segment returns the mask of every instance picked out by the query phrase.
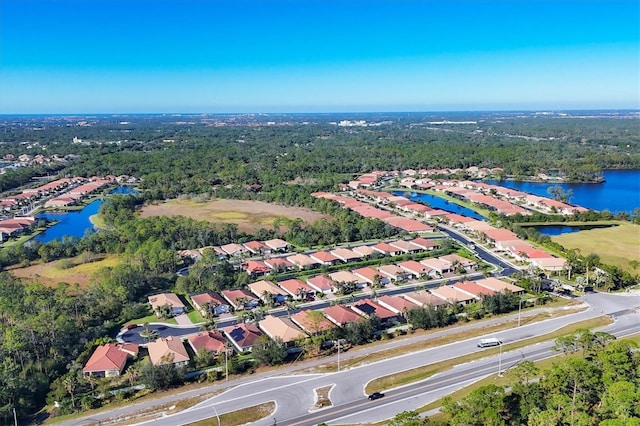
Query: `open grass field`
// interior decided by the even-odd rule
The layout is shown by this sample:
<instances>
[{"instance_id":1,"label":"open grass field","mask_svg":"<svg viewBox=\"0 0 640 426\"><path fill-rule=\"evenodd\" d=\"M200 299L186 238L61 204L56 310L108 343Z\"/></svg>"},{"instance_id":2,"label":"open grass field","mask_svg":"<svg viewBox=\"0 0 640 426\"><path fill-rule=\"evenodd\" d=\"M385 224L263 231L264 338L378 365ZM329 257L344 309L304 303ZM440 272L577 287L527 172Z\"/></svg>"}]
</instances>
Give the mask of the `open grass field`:
<instances>
[{"instance_id":1,"label":"open grass field","mask_svg":"<svg viewBox=\"0 0 640 426\"><path fill-rule=\"evenodd\" d=\"M635 225L628 222L617 222L618 226L588 230L551 237L553 241L559 243L567 249L579 249L581 254L585 256L591 253L597 254L600 258L602 263L614 265L633 273L634 272L628 263L632 260L640 261L640 225Z\"/></svg>"},{"instance_id":2,"label":"open grass field","mask_svg":"<svg viewBox=\"0 0 640 426\"><path fill-rule=\"evenodd\" d=\"M309 209L281 205L251 200L237 200L219 199L202 202L190 200L173 199L160 204L145 206L140 213L141 217L158 216L184 216L196 219L218 223L229 223L236 224L241 231L252 233L261 228L272 228L275 218L282 217L290 219L299 218L306 222L310 223L327 216Z\"/></svg>"},{"instance_id":3,"label":"open grass field","mask_svg":"<svg viewBox=\"0 0 640 426\"><path fill-rule=\"evenodd\" d=\"M17 277L35 282L39 282L45 285L54 286L58 283L63 281L72 284L77 283L81 288L85 288L88 284L92 275L99 270L105 267L112 267L117 265L122 261L120 257L116 255L108 255L93 262L80 264L65 269L61 267L61 260L54 261L46 263L41 263L25 267L10 269L10 273ZM71 266L77 261L77 258L70 258Z\"/></svg>"}]
</instances>

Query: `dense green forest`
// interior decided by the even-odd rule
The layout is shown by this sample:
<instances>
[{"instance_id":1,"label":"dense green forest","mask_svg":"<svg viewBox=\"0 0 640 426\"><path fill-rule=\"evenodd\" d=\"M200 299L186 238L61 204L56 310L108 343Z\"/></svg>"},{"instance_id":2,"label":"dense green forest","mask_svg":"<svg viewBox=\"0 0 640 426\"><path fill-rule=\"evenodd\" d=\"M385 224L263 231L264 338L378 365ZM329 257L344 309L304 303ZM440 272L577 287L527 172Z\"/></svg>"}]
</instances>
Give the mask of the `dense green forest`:
<instances>
[{"instance_id":1,"label":"dense green forest","mask_svg":"<svg viewBox=\"0 0 640 426\"><path fill-rule=\"evenodd\" d=\"M0 154L40 153L79 156L66 166L63 173L83 175L133 175L141 178L150 198L172 198L180 194L216 192L220 196L253 196L243 185L260 184L264 193L276 190L285 182L300 180L325 189L356 174L378 170L429 168L502 167L507 175L522 178L540 173L563 172L569 180L591 180L604 168L640 168L640 120L620 117L570 118L499 115L461 117L457 119L475 118L476 125L429 124L443 117L417 114L363 116L375 125L364 127L342 127L335 124L341 116L291 116L261 117L205 116L177 117L147 116L72 118L34 122L7 117L0 120ZM3 179L16 183L15 170L0 176L1 188L10 186ZM74 137L79 138L83 143L72 143ZM212 120L226 124L212 126ZM22 177L22 183L28 182L29 177Z\"/></svg>"}]
</instances>

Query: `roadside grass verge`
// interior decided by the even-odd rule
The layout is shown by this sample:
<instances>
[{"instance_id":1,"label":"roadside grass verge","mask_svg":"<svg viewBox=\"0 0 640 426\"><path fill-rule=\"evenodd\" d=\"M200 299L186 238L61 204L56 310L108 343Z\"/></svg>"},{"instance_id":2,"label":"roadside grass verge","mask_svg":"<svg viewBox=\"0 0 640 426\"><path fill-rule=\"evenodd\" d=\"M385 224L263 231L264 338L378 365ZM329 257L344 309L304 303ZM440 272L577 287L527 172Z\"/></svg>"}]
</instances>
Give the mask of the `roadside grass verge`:
<instances>
[{"instance_id":1,"label":"roadside grass verge","mask_svg":"<svg viewBox=\"0 0 640 426\"><path fill-rule=\"evenodd\" d=\"M441 372L450 369L456 365L498 354L500 348L495 348L473 353L464 356L396 373L392 375L379 378L372 381L366 386L365 393L369 394L375 391L380 391L404 385L425 379L437 372ZM583 321L565 326L551 333L503 345L502 352L518 349L534 344L556 339L557 338L575 333L577 329L586 328L591 329L608 325L613 322L609 317L603 316L592 319Z\"/></svg>"},{"instance_id":2,"label":"roadside grass verge","mask_svg":"<svg viewBox=\"0 0 640 426\"><path fill-rule=\"evenodd\" d=\"M155 400L155 399L191 391L204 387L210 386L211 383L194 383L163 391L158 391L152 392L146 389L131 397L120 400L114 400L104 407L66 415L49 418L44 421L45 424L54 424L59 422L85 418L85 421L79 421L78 424L90 425L107 424L116 424L120 425L133 424L159 417L166 412L171 411L169 414L184 410L197 404L222 392L222 390L206 392L194 397L186 398L170 403L163 403L151 406L145 409L142 409L132 414L106 419L92 423L90 417L105 411L110 411L116 408L130 405L133 403L137 404ZM44 408L43 412L51 411L53 407L49 406Z\"/></svg>"},{"instance_id":3,"label":"roadside grass verge","mask_svg":"<svg viewBox=\"0 0 640 426\"><path fill-rule=\"evenodd\" d=\"M219 425L230 426L238 426L254 422L270 415L276 408L274 401L261 404L257 405L241 410L223 414L219 416ZM217 417L211 417L211 418L196 422L187 424L186 426L211 426L217 424Z\"/></svg>"},{"instance_id":4,"label":"roadside grass verge","mask_svg":"<svg viewBox=\"0 0 640 426\"><path fill-rule=\"evenodd\" d=\"M508 329L513 328L515 320L505 322L485 326L480 329L467 330L438 337L429 337L444 329L418 330L401 337L391 337L387 340L376 341L367 345L357 346L361 348L374 347L392 340L399 340L398 346L361 356L341 360L341 368L350 368L379 361L387 358L394 357L446 344L477 337L479 332L483 334L489 334ZM529 316L522 316L521 321L522 326L533 323L563 316L581 311L581 308L569 305L563 310L541 311ZM304 373L318 373L335 372L337 368L337 362L330 362L320 366L305 370ZM421 341L408 344L402 344L401 340L422 335ZM462 322L448 327L452 330L469 324ZM560 299L556 306L562 306L567 303L564 299ZM481 323L497 317L491 317L484 320L472 321ZM540 309L540 307L526 309ZM522 312L527 312L524 308Z\"/></svg>"}]
</instances>

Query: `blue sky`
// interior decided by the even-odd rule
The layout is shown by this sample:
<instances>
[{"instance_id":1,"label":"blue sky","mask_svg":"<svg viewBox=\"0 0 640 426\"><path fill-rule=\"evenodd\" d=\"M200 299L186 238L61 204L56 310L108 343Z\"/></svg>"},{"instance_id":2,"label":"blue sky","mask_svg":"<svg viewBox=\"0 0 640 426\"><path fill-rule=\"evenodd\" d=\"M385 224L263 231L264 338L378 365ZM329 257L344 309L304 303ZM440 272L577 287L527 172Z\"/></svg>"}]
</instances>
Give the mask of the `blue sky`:
<instances>
[{"instance_id":1,"label":"blue sky","mask_svg":"<svg viewBox=\"0 0 640 426\"><path fill-rule=\"evenodd\" d=\"M165 0L0 0L0 113L272 112L405 111L527 109L640 108L640 0L499 0L385 0L287 0Z\"/></svg>"}]
</instances>

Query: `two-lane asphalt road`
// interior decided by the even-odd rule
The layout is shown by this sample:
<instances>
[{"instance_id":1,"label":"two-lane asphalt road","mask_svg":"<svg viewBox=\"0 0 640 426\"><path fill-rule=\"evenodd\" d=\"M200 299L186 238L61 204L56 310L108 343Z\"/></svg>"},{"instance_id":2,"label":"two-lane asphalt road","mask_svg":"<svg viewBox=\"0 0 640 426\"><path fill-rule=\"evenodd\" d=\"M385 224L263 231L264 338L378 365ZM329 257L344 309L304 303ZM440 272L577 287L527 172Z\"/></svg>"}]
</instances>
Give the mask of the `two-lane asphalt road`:
<instances>
[{"instance_id":1,"label":"two-lane asphalt road","mask_svg":"<svg viewBox=\"0 0 640 426\"><path fill-rule=\"evenodd\" d=\"M454 389L493 373L497 374L499 364L504 370L524 358L534 360L554 355L550 349L552 342L537 345L518 351L502 353L501 360L494 356L458 366L453 370L436 375L425 381L391 391L383 390L388 394L382 399L374 402L366 400L363 389L370 380L405 370L464 355L479 350L476 346L477 340L483 336L471 339L384 360L352 369L330 374L275 377L238 386L212 398L186 411L149 422L159 425L174 425L188 423L213 416L215 412L221 414L269 401L276 401L277 408L272 416L257 423L261 425L273 425L273 417L281 424L292 424L309 425L321 422L349 424L359 421L371 422L380 421L391 417L400 411L414 409L449 393ZM591 294L584 298L592 304L591 308L582 312L500 332L496 336L506 343L550 332L566 324L598 316L604 311L621 313L616 322L605 330L615 334L621 334L640 331L637 315L631 311L639 306L639 298L600 294ZM315 389L325 386L333 386L330 395L333 407L311 413Z\"/></svg>"}]
</instances>

